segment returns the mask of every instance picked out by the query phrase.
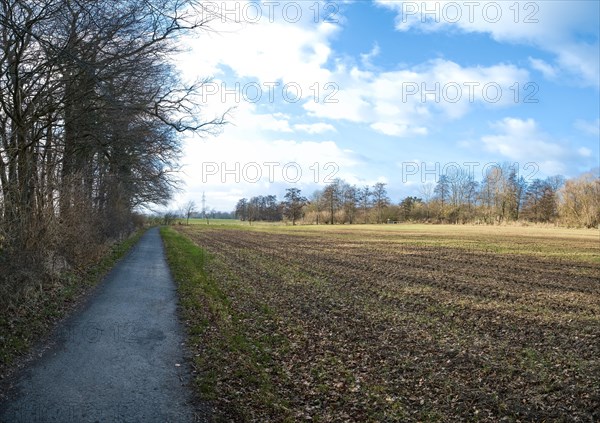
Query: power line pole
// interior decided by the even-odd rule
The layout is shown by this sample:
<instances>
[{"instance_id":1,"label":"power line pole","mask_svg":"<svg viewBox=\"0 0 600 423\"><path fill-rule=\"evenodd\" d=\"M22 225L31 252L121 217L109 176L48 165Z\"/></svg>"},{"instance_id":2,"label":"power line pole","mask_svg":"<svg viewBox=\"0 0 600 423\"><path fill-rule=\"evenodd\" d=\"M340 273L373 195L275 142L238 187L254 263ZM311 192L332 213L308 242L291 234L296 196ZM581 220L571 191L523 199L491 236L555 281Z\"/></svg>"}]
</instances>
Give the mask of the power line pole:
<instances>
[{"instance_id":1,"label":"power line pole","mask_svg":"<svg viewBox=\"0 0 600 423\"><path fill-rule=\"evenodd\" d=\"M202 214L204 219L206 219L207 224L209 223L208 216L207 218L206 211L206 198L205 193L203 190L202 199Z\"/></svg>"}]
</instances>

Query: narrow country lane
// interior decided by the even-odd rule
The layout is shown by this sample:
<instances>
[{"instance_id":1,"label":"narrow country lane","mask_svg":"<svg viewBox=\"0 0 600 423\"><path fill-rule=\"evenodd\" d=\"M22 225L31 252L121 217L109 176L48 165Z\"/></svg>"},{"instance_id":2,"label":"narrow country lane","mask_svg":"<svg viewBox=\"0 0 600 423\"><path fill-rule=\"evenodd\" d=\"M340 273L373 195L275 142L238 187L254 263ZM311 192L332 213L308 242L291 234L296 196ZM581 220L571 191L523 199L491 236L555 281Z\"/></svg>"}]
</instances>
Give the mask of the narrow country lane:
<instances>
[{"instance_id":1,"label":"narrow country lane","mask_svg":"<svg viewBox=\"0 0 600 423\"><path fill-rule=\"evenodd\" d=\"M8 401L0 405L0 422L188 422L203 421L191 403L191 393L187 385L189 372L184 361L184 333L176 315L177 299L176 290L165 259L162 242L157 227L147 232L126 258L115 267L82 310L62 324L55 336L55 343L18 376Z\"/></svg>"}]
</instances>

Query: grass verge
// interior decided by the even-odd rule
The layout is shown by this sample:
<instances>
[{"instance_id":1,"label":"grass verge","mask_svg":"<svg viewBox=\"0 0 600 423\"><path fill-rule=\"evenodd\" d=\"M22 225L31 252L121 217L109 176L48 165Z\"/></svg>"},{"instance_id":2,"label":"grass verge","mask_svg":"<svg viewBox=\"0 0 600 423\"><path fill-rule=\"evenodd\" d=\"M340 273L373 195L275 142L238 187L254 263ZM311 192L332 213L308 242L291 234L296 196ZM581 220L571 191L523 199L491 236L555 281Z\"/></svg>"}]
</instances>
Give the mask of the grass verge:
<instances>
[{"instance_id":1,"label":"grass verge","mask_svg":"<svg viewBox=\"0 0 600 423\"><path fill-rule=\"evenodd\" d=\"M249 312L237 309L221 287L214 275L218 273L220 277L230 279L235 277L218 258L211 256L185 236L170 228L162 228L161 233L165 246L167 259L178 288L181 306L188 333L188 343L194 354L194 367L196 371L195 386L200 398L213 404L216 421L247 421L254 414L277 416L279 420L290 412L277 390L276 380L284 374L273 359L271 352L281 347L282 339L275 337L258 335L252 328L256 325L261 325L273 318L271 310L267 307L258 307Z\"/></svg>"},{"instance_id":2,"label":"grass verge","mask_svg":"<svg viewBox=\"0 0 600 423\"><path fill-rule=\"evenodd\" d=\"M106 274L140 239L147 229L140 229L124 241L114 244L100 260L89 268L82 272L66 271L57 279L31 289L28 293L27 301L20 301L16 304L11 304L3 309L0 314L0 379L6 378L18 358L24 356L36 342L48 335L57 322L68 314L74 308L90 289L98 284Z\"/></svg>"}]
</instances>

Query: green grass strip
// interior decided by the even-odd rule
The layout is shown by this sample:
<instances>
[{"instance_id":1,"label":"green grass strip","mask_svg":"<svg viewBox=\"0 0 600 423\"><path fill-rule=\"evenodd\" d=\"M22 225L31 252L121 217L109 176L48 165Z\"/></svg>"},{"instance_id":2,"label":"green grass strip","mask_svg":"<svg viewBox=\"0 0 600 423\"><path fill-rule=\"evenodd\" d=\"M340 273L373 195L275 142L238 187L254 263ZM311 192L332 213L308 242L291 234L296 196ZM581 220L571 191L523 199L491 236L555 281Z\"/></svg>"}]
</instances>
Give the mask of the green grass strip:
<instances>
[{"instance_id":1,"label":"green grass strip","mask_svg":"<svg viewBox=\"0 0 600 423\"><path fill-rule=\"evenodd\" d=\"M214 406L217 421L246 416L252 408L261 409L268 415L285 415L286 405L277 391L273 378L274 366L270 352L281 341L253 335L253 328L246 324L246 320L259 321L270 312L265 309L255 310L252 316L236 311L234 306L213 275L206 267L210 265L229 277L226 267L185 236L170 228L162 227L161 232L165 247L167 259L177 286L184 319L187 326L189 347L194 351L194 366L198 374L195 381L197 391L201 399L211 402Z\"/></svg>"}]
</instances>

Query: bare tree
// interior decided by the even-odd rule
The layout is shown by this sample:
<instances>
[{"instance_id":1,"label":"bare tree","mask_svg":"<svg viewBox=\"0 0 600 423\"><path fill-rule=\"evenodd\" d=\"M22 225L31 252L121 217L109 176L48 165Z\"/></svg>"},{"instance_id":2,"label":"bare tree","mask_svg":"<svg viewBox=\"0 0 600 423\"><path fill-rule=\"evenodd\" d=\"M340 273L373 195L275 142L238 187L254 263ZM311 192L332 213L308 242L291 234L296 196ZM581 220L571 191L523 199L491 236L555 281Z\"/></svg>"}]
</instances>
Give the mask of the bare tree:
<instances>
[{"instance_id":1,"label":"bare tree","mask_svg":"<svg viewBox=\"0 0 600 423\"><path fill-rule=\"evenodd\" d=\"M344 213L344 219L350 224L354 223L354 220L356 215L358 199L358 191L356 187L345 183L342 186L342 206Z\"/></svg>"},{"instance_id":2,"label":"bare tree","mask_svg":"<svg viewBox=\"0 0 600 423\"><path fill-rule=\"evenodd\" d=\"M243 221L248 220L248 211L249 203L247 199L243 198L238 201L235 207L235 215L239 220Z\"/></svg>"},{"instance_id":3,"label":"bare tree","mask_svg":"<svg viewBox=\"0 0 600 423\"><path fill-rule=\"evenodd\" d=\"M560 209L564 222L570 225L577 226L584 226L590 228L598 227L600 223L600 178L590 173L583 175L576 179L569 180L560 191Z\"/></svg>"},{"instance_id":4,"label":"bare tree","mask_svg":"<svg viewBox=\"0 0 600 423\"><path fill-rule=\"evenodd\" d=\"M386 183L379 182L374 185L372 190L373 202L375 208L377 213L377 223L382 223L382 217L383 209L390 204L390 200L387 194Z\"/></svg>"},{"instance_id":5,"label":"bare tree","mask_svg":"<svg viewBox=\"0 0 600 423\"><path fill-rule=\"evenodd\" d=\"M193 200L189 200L183 207L183 214L186 219L186 225L189 225L189 220L192 215L197 212L196 204Z\"/></svg>"},{"instance_id":6,"label":"bare tree","mask_svg":"<svg viewBox=\"0 0 600 423\"><path fill-rule=\"evenodd\" d=\"M428 183L423 183L419 188L419 192L422 196L425 203L426 211L426 218L429 219L430 217L430 202L433 196L434 190L434 184L431 182L426 182Z\"/></svg>"},{"instance_id":7,"label":"bare tree","mask_svg":"<svg viewBox=\"0 0 600 423\"><path fill-rule=\"evenodd\" d=\"M325 187L322 193L322 198L326 208L329 213L329 223L334 225L335 221L335 214L339 207L340 201L340 190L341 180L336 178L332 183Z\"/></svg>"},{"instance_id":8,"label":"bare tree","mask_svg":"<svg viewBox=\"0 0 600 423\"><path fill-rule=\"evenodd\" d=\"M363 222L365 225L368 221L368 214L371 203L371 199L372 193L369 186L365 186L359 190L357 199L363 216Z\"/></svg>"},{"instance_id":9,"label":"bare tree","mask_svg":"<svg viewBox=\"0 0 600 423\"><path fill-rule=\"evenodd\" d=\"M197 0L127 0L117 3L106 0L84 2L67 0L21 1L0 0L0 248L2 254L24 257L29 255L40 264L49 253L57 253L72 261L81 255L83 239L102 244L106 239L119 237L131 230L135 209L150 204L165 204L178 187L176 175L181 149L179 133L187 131L204 135L214 133L225 121L224 115L211 118L202 113L200 97L203 81L190 85L183 84L167 56L177 50L177 40L181 35L205 28L212 14L200 13L204 3Z\"/></svg>"},{"instance_id":10,"label":"bare tree","mask_svg":"<svg viewBox=\"0 0 600 423\"><path fill-rule=\"evenodd\" d=\"M292 225L295 225L296 221L302 216L303 209L307 202L307 199L301 195L300 189L296 188L288 188L286 192L284 204L284 213L288 218L292 220Z\"/></svg>"}]
</instances>

